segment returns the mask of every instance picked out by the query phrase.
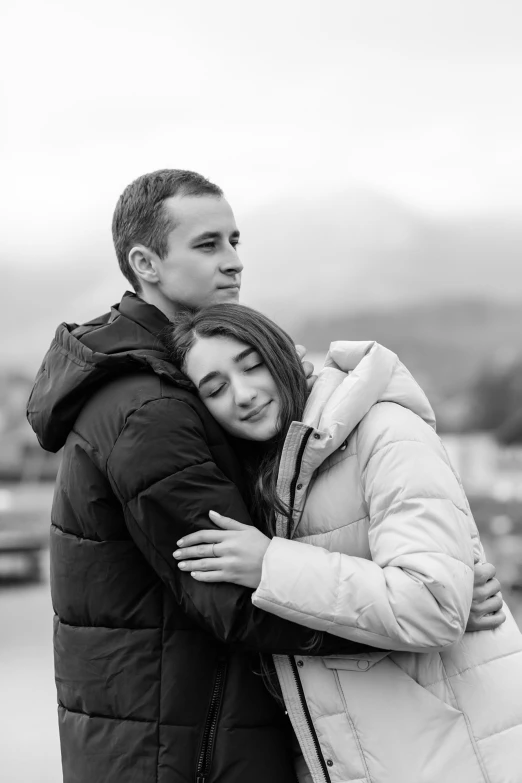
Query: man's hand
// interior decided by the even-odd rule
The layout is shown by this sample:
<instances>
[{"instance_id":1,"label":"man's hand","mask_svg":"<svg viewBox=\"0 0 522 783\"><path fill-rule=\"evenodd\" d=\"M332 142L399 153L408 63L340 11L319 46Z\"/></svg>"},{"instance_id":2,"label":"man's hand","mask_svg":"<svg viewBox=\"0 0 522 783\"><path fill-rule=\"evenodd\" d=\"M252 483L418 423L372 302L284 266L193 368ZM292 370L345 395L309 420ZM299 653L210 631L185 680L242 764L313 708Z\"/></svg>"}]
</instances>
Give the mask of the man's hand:
<instances>
[{"instance_id":1,"label":"man's hand","mask_svg":"<svg viewBox=\"0 0 522 783\"><path fill-rule=\"evenodd\" d=\"M296 350L298 355L301 360L305 374L307 380L308 392L310 392L318 376L314 374L314 368L313 364L304 358L306 354L306 348L301 345L296 345Z\"/></svg>"},{"instance_id":2,"label":"man's hand","mask_svg":"<svg viewBox=\"0 0 522 783\"><path fill-rule=\"evenodd\" d=\"M467 632L496 629L505 621L506 617L502 609L503 604L499 580L495 577L496 569L491 563L476 563L474 568L475 573L473 597L470 613L466 629Z\"/></svg>"},{"instance_id":3,"label":"man's hand","mask_svg":"<svg viewBox=\"0 0 522 783\"><path fill-rule=\"evenodd\" d=\"M230 582L256 589L260 582L263 557L271 540L255 527L238 522L211 511L208 515L219 529L206 529L190 534L178 542L179 549L173 553L174 558L179 561L179 568L188 572L198 581L213 582ZM505 621L506 617L502 609L503 604L499 581L495 576L495 567L489 563L477 563L474 570L475 574L473 598L466 631L471 632L496 629Z\"/></svg>"}]
</instances>

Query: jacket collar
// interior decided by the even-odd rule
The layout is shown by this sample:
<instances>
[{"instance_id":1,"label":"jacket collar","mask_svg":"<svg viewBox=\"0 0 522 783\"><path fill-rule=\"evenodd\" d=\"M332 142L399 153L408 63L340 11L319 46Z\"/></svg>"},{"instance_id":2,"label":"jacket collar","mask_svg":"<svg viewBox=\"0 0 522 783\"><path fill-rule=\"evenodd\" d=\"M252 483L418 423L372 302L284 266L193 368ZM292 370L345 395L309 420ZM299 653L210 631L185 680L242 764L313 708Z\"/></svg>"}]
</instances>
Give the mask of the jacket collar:
<instances>
[{"instance_id":1,"label":"jacket collar","mask_svg":"<svg viewBox=\"0 0 522 783\"><path fill-rule=\"evenodd\" d=\"M124 295L118 308L120 314L131 320L156 337L160 337L171 324L168 318L156 307L146 302L134 293L127 291Z\"/></svg>"},{"instance_id":2,"label":"jacket collar","mask_svg":"<svg viewBox=\"0 0 522 783\"><path fill-rule=\"evenodd\" d=\"M284 503L288 504L293 513L295 530L305 503L307 486L322 463L343 445L372 407L379 402L394 402L413 411L431 426L435 428L435 416L426 395L394 353L373 341L358 342L336 342L331 344L325 363L312 390L301 422L293 422L285 440L278 476L278 492ZM277 526L278 535L285 535L286 520L278 517ZM300 492L294 493L292 487L300 488Z\"/></svg>"},{"instance_id":3,"label":"jacket collar","mask_svg":"<svg viewBox=\"0 0 522 783\"><path fill-rule=\"evenodd\" d=\"M318 430L324 438L327 451L323 458L336 449L346 440L373 406L380 402L394 402L411 410L435 429L435 416L426 395L395 354L383 346L373 341L363 341L357 342L339 341L331 344L323 369L320 373L310 395L303 418L305 424Z\"/></svg>"}]
</instances>

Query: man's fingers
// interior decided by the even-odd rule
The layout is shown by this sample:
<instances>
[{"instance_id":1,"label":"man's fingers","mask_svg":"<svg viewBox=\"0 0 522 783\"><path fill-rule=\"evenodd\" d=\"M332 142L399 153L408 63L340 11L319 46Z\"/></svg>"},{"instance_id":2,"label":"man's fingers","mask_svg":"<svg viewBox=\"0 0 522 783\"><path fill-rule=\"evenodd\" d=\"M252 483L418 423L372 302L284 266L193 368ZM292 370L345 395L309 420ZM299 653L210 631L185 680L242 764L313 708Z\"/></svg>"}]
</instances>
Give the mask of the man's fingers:
<instances>
[{"instance_id":1,"label":"man's fingers","mask_svg":"<svg viewBox=\"0 0 522 783\"><path fill-rule=\"evenodd\" d=\"M474 611L478 613L479 616L483 616L487 614L492 614L498 611L502 608L503 602L501 594L497 592L497 594L479 603L474 605Z\"/></svg>"},{"instance_id":2,"label":"man's fingers","mask_svg":"<svg viewBox=\"0 0 522 783\"><path fill-rule=\"evenodd\" d=\"M318 376L314 374L314 367L313 363L307 360L304 360L304 356L306 355L306 348L301 345L295 345L296 351L302 363L303 368L305 375L307 383L308 392L310 392Z\"/></svg>"},{"instance_id":3,"label":"man's fingers","mask_svg":"<svg viewBox=\"0 0 522 783\"><path fill-rule=\"evenodd\" d=\"M502 611L498 611L493 614L488 614L473 620L472 627L468 630L478 631L489 630L493 630L501 625L506 619L506 614Z\"/></svg>"},{"instance_id":4,"label":"man's fingers","mask_svg":"<svg viewBox=\"0 0 522 783\"><path fill-rule=\"evenodd\" d=\"M307 377L306 381L307 389L308 393L310 393L316 381L318 376L314 374L309 377Z\"/></svg>"},{"instance_id":5,"label":"man's fingers","mask_svg":"<svg viewBox=\"0 0 522 783\"><path fill-rule=\"evenodd\" d=\"M487 563L479 563L475 564L474 571L474 586L484 585L487 581L491 579L495 576L496 570L494 566L490 563L486 562Z\"/></svg>"},{"instance_id":6,"label":"man's fingers","mask_svg":"<svg viewBox=\"0 0 522 783\"><path fill-rule=\"evenodd\" d=\"M302 362L302 366L305 374L305 377L308 379L313 375L314 371L314 367L313 363L307 360L306 360Z\"/></svg>"},{"instance_id":7,"label":"man's fingers","mask_svg":"<svg viewBox=\"0 0 522 783\"><path fill-rule=\"evenodd\" d=\"M481 602L486 600L500 591L501 585L497 578L493 578L482 585L476 586L473 591L473 602Z\"/></svg>"}]
</instances>

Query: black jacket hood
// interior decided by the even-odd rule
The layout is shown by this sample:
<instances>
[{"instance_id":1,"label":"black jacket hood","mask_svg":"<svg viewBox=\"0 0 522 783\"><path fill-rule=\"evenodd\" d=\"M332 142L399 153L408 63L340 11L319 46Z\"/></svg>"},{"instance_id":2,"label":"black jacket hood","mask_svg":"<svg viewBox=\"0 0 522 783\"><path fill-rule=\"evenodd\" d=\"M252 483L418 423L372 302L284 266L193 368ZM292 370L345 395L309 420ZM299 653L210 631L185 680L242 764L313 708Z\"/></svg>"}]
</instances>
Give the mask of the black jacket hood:
<instances>
[{"instance_id":1,"label":"black jacket hood","mask_svg":"<svg viewBox=\"0 0 522 783\"><path fill-rule=\"evenodd\" d=\"M191 382L169 361L161 336L169 327L169 321L158 309L142 300L134 294L127 292L119 305L112 307L110 312L84 325L62 323L57 329L55 336L39 370L28 402L27 417L42 447L48 451L56 452L63 446L82 408L91 396L102 386L124 374L140 372L152 372L183 388L193 389Z\"/></svg>"}]
</instances>

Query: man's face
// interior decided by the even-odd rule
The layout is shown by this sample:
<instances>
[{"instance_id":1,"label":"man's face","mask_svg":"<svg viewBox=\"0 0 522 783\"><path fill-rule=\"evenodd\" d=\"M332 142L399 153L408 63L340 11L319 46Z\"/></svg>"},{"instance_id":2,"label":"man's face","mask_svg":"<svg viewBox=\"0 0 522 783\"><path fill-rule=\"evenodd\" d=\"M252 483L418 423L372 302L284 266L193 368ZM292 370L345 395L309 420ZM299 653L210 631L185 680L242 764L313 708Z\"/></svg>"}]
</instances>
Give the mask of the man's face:
<instances>
[{"instance_id":1,"label":"man's face","mask_svg":"<svg viewBox=\"0 0 522 783\"><path fill-rule=\"evenodd\" d=\"M175 196L164 201L164 208L171 216L174 227L168 236L168 254L158 263L159 290L164 298L175 305L188 306L198 309L212 304L238 302L243 264L237 254L239 234L231 208L226 199L212 196L192 197Z\"/></svg>"}]
</instances>

